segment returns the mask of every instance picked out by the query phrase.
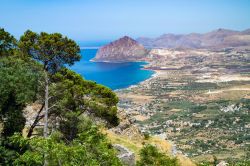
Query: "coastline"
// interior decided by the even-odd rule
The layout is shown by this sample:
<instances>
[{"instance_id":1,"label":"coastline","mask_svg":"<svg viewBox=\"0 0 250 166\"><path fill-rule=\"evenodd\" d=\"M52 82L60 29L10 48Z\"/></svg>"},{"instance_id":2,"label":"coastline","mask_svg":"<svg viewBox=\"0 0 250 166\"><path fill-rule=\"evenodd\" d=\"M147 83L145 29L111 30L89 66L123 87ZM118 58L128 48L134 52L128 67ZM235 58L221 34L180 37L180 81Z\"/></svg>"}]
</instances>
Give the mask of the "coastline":
<instances>
[{"instance_id":1,"label":"coastline","mask_svg":"<svg viewBox=\"0 0 250 166\"><path fill-rule=\"evenodd\" d=\"M154 78L158 77L159 73L159 70L149 69L151 68L146 68L147 65L150 65L150 62L146 61L128 61L130 60L126 61L112 61L104 60L106 61L100 60L101 61L96 60L93 58L89 60L90 62L101 63L146 63L144 64L139 65L141 66L140 70L148 70L153 72L153 74L148 78L135 84L129 86L124 88L121 88L113 90L114 92L118 92L124 90L133 88L143 84L146 82L147 82Z\"/></svg>"},{"instance_id":2,"label":"coastline","mask_svg":"<svg viewBox=\"0 0 250 166\"><path fill-rule=\"evenodd\" d=\"M160 74L161 73L157 70L145 69L146 70L150 70L154 72L154 74L152 74L150 78L149 78L134 85L130 85L129 87L115 90L115 91L130 90L133 88L138 87L136 86L142 85L147 83L153 79L158 77Z\"/></svg>"},{"instance_id":3,"label":"coastline","mask_svg":"<svg viewBox=\"0 0 250 166\"><path fill-rule=\"evenodd\" d=\"M149 70L153 72L154 72L150 77L144 80L139 82L136 84L131 85L125 88L118 89L112 90L115 92L120 92L124 90L131 90L133 88L137 87L137 86L145 84L151 80L158 77L160 74L161 76L161 72L158 70L151 69L149 68L145 68L145 66L150 64L150 62L144 61L127 61L130 62L142 62L147 63L141 66L143 67L139 70ZM114 63L112 62L106 62L109 63ZM120 62L123 63L125 62Z\"/></svg>"},{"instance_id":4,"label":"coastline","mask_svg":"<svg viewBox=\"0 0 250 166\"><path fill-rule=\"evenodd\" d=\"M141 85L147 84L149 82L153 79L158 77L163 74L162 73L160 70L157 70L149 68L144 68L149 65L150 65L150 62L146 61L132 61L135 62L143 62L148 63L141 66L143 67L139 70L149 70L154 72L149 78L137 83L138 84L131 85L126 88L123 88L114 90L114 92L120 92L124 90L132 90L130 89L135 88Z\"/></svg>"},{"instance_id":5,"label":"coastline","mask_svg":"<svg viewBox=\"0 0 250 166\"><path fill-rule=\"evenodd\" d=\"M146 63L148 64L144 64L147 65L149 64L149 62L141 60L136 61L132 60L119 60L121 61L113 60L97 60L94 58L90 59L89 61L93 62L108 63L134 63L132 62L139 63ZM144 68L144 66L143 67L142 69L148 70ZM151 70L150 68L149 70Z\"/></svg>"},{"instance_id":6,"label":"coastline","mask_svg":"<svg viewBox=\"0 0 250 166\"><path fill-rule=\"evenodd\" d=\"M114 91L118 91L118 90L127 88L133 85L136 85L152 77L155 73L154 71L146 69L144 68L150 63L148 63L145 58L143 62L143 60L131 61L133 60L114 61L109 59L105 59L105 61L101 60L98 60L94 59L96 54L97 50L93 51L87 49L81 52L81 55L86 58L82 60L71 67L74 71L83 75L85 79L91 80L104 85L108 87ZM94 70L94 74L89 72L89 71L93 72ZM124 78L119 78L119 77L123 77ZM118 69L117 71L115 70ZM97 75L99 74L100 76Z\"/></svg>"},{"instance_id":7,"label":"coastline","mask_svg":"<svg viewBox=\"0 0 250 166\"><path fill-rule=\"evenodd\" d=\"M188 163L188 165L193 166L195 165L192 160L183 154L183 152L178 149L176 144L175 141L168 139L167 138L165 134L156 134L151 136L153 137L151 138L156 138L160 140L164 143L164 142L170 145L170 149L168 153L173 156L178 158L183 163ZM119 89L113 91L118 93L117 94L119 97L120 99L120 95L124 93L123 91L128 90L132 90L132 89L137 87L141 85L146 85L150 83L151 81L152 80L159 77L164 74L164 71L151 69L147 68L143 68L140 70L150 70L154 72L155 73L151 75L151 77L145 80L140 82L137 84L129 86L130 87ZM128 114L128 116L133 118L135 116ZM135 97L130 98L131 96L129 98L133 100L132 98ZM139 131L142 131L139 129L138 127ZM126 92L125 93L126 95ZM132 93L133 95L133 92Z\"/></svg>"}]
</instances>

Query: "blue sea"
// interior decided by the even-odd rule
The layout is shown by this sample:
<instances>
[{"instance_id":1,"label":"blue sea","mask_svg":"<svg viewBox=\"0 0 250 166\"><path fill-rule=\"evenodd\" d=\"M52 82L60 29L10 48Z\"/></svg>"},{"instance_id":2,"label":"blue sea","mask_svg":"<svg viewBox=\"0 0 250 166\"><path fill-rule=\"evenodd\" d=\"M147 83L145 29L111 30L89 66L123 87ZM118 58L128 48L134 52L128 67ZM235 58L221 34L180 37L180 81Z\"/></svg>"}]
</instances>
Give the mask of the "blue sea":
<instances>
[{"instance_id":1,"label":"blue sea","mask_svg":"<svg viewBox=\"0 0 250 166\"><path fill-rule=\"evenodd\" d=\"M141 68L147 63L143 62L130 62L118 63L96 62L91 62L90 60L95 57L96 53L97 53L98 49L82 49L81 52L82 57L81 61L77 62L72 66L69 68L76 72L82 75L85 79L94 81L100 84L102 84L114 90L119 89L126 88L132 85L134 85L151 77L154 72L150 70L145 70Z\"/></svg>"}]
</instances>

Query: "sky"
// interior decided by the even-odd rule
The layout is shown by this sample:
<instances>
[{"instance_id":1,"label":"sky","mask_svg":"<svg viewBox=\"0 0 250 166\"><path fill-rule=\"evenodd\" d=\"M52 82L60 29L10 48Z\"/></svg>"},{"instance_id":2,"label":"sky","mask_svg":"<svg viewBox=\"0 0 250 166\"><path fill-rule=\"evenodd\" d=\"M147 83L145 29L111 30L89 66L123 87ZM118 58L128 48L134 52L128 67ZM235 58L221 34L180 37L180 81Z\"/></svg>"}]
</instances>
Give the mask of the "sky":
<instances>
[{"instance_id":1,"label":"sky","mask_svg":"<svg viewBox=\"0 0 250 166\"><path fill-rule=\"evenodd\" d=\"M142 37L156 37L166 33L185 34L194 32L199 33L205 33L219 28L223 28L237 30L242 30L250 28L250 0L0 0L0 26L18 38L28 29L37 32L45 31L50 33L57 32L61 33L77 41L87 42L104 41L114 40L125 35L135 38Z\"/></svg>"}]
</instances>

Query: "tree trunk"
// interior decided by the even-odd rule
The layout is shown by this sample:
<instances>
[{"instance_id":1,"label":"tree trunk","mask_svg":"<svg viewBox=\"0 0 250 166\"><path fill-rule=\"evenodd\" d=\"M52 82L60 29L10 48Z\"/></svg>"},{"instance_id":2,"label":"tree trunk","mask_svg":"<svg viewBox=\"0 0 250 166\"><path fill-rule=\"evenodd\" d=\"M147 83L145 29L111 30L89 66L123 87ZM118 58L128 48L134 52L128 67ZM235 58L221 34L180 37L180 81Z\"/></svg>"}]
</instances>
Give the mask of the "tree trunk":
<instances>
[{"instance_id":1,"label":"tree trunk","mask_svg":"<svg viewBox=\"0 0 250 166\"><path fill-rule=\"evenodd\" d=\"M45 70L45 99L44 114L44 137L46 138L48 135L48 108L49 92L49 81L48 74Z\"/></svg>"},{"instance_id":2,"label":"tree trunk","mask_svg":"<svg viewBox=\"0 0 250 166\"><path fill-rule=\"evenodd\" d=\"M44 138L47 138L48 134L48 108L49 92L49 80L47 71L45 71L45 99L44 104L45 102L44 109ZM48 166L47 155L45 152L44 157L44 166Z\"/></svg>"}]
</instances>

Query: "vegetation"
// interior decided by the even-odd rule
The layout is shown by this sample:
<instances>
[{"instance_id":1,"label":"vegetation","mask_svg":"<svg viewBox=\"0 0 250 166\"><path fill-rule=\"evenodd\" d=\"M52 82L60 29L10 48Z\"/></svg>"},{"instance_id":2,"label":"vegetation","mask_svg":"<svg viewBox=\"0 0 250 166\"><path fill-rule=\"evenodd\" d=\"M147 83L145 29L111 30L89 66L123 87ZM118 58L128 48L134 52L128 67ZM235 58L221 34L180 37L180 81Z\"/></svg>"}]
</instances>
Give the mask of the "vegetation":
<instances>
[{"instance_id":1,"label":"vegetation","mask_svg":"<svg viewBox=\"0 0 250 166\"><path fill-rule=\"evenodd\" d=\"M53 74L60 70L65 64L69 65L73 65L75 61L80 61L80 53L79 55L80 50L79 46L72 40L65 37L58 33L50 34L43 32L39 34L33 32L28 29L21 38L18 44L21 55L27 56L42 63L44 72L45 80L45 91L44 104L45 114L44 118L45 122L44 129L44 137L47 137L48 133L48 122L49 100L49 78L48 74Z\"/></svg>"},{"instance_id":2,"label":"vegetation","mask_svg":"<svg viewBox=\"0 0 250 166\"><path fill-rule=\"evenodd\" d=\"M21 132L24 126L26 121L23 116L22 111L27 104L30 103L36 99L36 94L38 87L39 76L40 74L37 68L36 64L33 65L22 60L10 57L5 57L0 59L0 80L1 84L0 85L0 117L3 124L2 136L10 136L14 134L14 132Z\"/></svg>"},{"instance_id":3,"label":"vegetation","mask_svg":"<svg viewBox=\"0 0 250 166\"><path fill-rule=\"evenodd\" d=\"M14 51L16 47L17 42L15 38L9 33L4 30L4 29L0 27L0 54L1 58L3 56L9 56L14 54Z\"/></svg>"},{"instance_id":4,"label":"vegetation","mask_svg":"<svg viewBox=\"0 0 250 166\"><path fill-rule=\"evenodd\" d=\"M119 120L117 116L117 108L118 98L114 92L107 88L94 82L84 80L81 76L66 68L65 65L71 65L80 59L79 50L79 46L73 41L65 37L58 33L48 34L43 32L39 34L27 30L18 42L12 35L2 29L0 29L0 92L0 165L100 165L107 166L111 165L118 166L122 164L116 155L116 153L107 137L99 131L99 126L104 124L107 127L112 127L119 124ZM171 159L162 153L158 152L156 148L148 146L142 150L142 160L137 164L141 165L145 162L165 165L167 162L172 163L177 163L175 159ZM24 111L26 106L34 104L41 108L36 113L34 121L26 117ZM146 155L155 154L149 159L145 161ZM26 126L27 121L32 126ZM44 125L44 132L40 131ZM147 135L145 138L150 139Z\"/></svg>"},{"instance_id":5,"label":"vegetation","mask_svg":"<svg viewBox=\"0 0 250 166\"><path fill-rule=\"evenodd\" d=\"M206 58L205 62L193 63L189 62L188 57L194 55L189 55L189 50L181 50L186 57L167 58L175 53L179 55L179 50L168 53L169 50L159 49L159 51L165 51L161 58L152 60L154 61L146 66L149 68L157 68L162 67L157 76L135 87L126 90L126 91L121 90L117 93L120 94L120 106L125 109L129 108L128 113L138 121L134 122L139 126L140 130L148 133L153 136L156 135L165 136L166 139L173 141L177 148L177 151L197 162L211 161L214 154L220 163L223 159L226 163L232 160L236 163L242 160L249 160L247 147L250 141L249 136L250 130L249 101L249 64L246 58L250 58L249 50L238 52L234 50L226 54L223 50L219 53L209 50L210 51L191 50L197 52L201 51L203 53L194 53L195 57ZM211 67L210 64L220 65ZM240 72L244 70L244 75Z\"/></svg>"},{"instance_id":6,"label":"vegetation","mask_svg":"<svg viewBox=\"0 0 250 166\"><path fill-rule=\"evenodd\" d=\"M79 50L79 46L73 41L57 33L53 34L49 34L45 33L37 34L31 31L26 31L19 41L15 40L10 34L1 29L1 38L0 67L0 129L1 133L0 144L0 165L121 165L112 146L107 139L99 130L97 124L92 122L97 116L100 121L106 122L108 127L118 125L117 108L118 97L109 89L93 82L84 80L81 76L65 68L65 64L71 65L76 61L80 59ZM26 119L23 111L26 106L35 102L40 106L40 110L38 111L34 121L30 128L25 127L26 121L33 122L29 119ZM44 138L40 132L41 127L37 125L44 122L45 119ZM24 129L28 130L27 137L25 137Z\"/></svg>"},{"instance_id":7,"label":"vegetation","mask_svg":"<svg viewBox=\"0 0 250 166\"><path fill-rule=\"evenodd\" d=\"M158 151L156 147L152 145L147 145L141 149L140 153L140 157L141 157L140 161L138 161L136 165L139 166L155 166L159 165L170 166L177 166L179 165L176 158L171 158L162 153Z\"/></svg>"},{"instance_id":8,"label":"vegetation","mask_svg":"<svg viewBox=\"0 0 250 166\"><path fill-rule=\"evenodd\" d=\"M64 67L72 64L76 61L80 60L79 47L74 41L58 33L50 34L42 32L38 34L29 30L24 33L18 41L10 34L0 27L0 150L0 165L105 165L112 165L117 166L122 165L111 143L111 138L102 133L99 128L104 125L108 128L119 125L117 113L118 96L108 88L90 81L84 80L80 75ZM159 124L167 120L190 120L190 125L185 128L180 129L169 121L168 127L173 127L173 132L170 136L180 140L184 140L184 144L191 145L196 148L185 150L193 154L211 150L220 154L217 147L223 147L219 150L227 150L228 146L223 146L219 138L205 140L193 139L194 135L201 131L207 125L218 129L230 126L236 133L224 133L224 137L238 145L246 144L249 139L249 135L244 134L246 125L250 123L249 116L249 100L243 99L236 101L218 101L207 103L198 103L175 99L162 103L158 100L148 105L149 109L160 111L143 123L150 123L157 119ZM135 150L138 160L137 165L166 165L175 166L180 164L176 158L169 157L152 145L146 144L153 140L150 136L153 132L144 134L140 144L133 144L120 136L116 141L125 143ZM217 85L197 84L167 89L171 91L177 89L188 91L197 90L206 91L206 87L216 89ZM235 111L226 114L220 111L221 107L235 104L241 107L241 111ZM34 120L24 113L25 107L35 105L39 108L37 112L31 109L29 113L35 113ZM249 154L247 154L244 161L237 162L228 160L233 165L249 165ZM204 114L214 121L210 123L206 118L195 115ZM161 125L151 129L159 132ZM184 133L184 138L178 133ZM188 142L188 137L194 140Z\"/></svg>"},{"instance_id":9,"label":"vegetation","mask_svg":"<svg viewBox=\"0 0 250 166\"><path fill-rule=\"evenodd\" d=\"M14 143L24 143L28 148L25 152L18 157L14 162L14 165L43 165L45 158L45 154L47 161L48 165L102 165L106 166L113 165L121 165L119 159L115 156L115 152L109 142L103 134L99 132L97 126L91 123L91 121L85 118L84 118L78 126L79 133L75 139L70 142L66 142L61 138L65 137L59 132L55 132L46 139L41 137L36 137L29 139L25 139L17 135L11 138Z\"/></svg>"}]
</instances>

